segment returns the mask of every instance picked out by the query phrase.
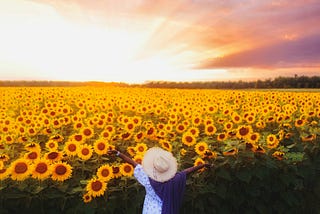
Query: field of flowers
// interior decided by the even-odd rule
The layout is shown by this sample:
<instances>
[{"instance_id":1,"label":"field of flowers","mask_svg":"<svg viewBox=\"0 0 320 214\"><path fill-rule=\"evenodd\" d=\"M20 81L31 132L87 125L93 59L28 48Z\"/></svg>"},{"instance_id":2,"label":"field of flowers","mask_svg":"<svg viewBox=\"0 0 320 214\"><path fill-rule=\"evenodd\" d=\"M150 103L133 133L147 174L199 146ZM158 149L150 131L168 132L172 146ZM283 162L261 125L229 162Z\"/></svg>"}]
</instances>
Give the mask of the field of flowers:
<instances>
[{"instance_id":1,"label":"field of flowers","mask_svg":"<svg viewBox=\"0 0 320 214\"><path fill-rule=\"evenodd\" d=\"M205 194L210 188L214 188L214 192L223 198L227 196L227 190L215 187L214 181L216 176L232 181L233 175L228 169L251 165L262 159L268 166L281 165L295 166L305 161L318 152L320 132L320 92L296 91L191 90L157 89L113 87L44 87L8 88L2 87L0 91L0 192L1 207L5 207L4 203L19 206L17 199L23 198L23 204L36 203L43 209L42 199L53 199L59 202L59 208L64 210L69 196L81 199L81 210L102 202L107 208L109 203L115 210L119 205L112 205L112 201L120 199L130 204L122 204L123 210L135 203L138 209L142 206L143 192L133 177L133 167L112 156L107 155L108 149L116 148L128 154L137 162L141 161L146 150L151 147L158 146L170 151L177 157L180 169L205 162L214 164L214 168L196 173L188 178L186 200L193 201L192 197L201 192ZM249 184L254 176L263 177L263 172L253 174L247 171L236 178ZM134 195L140 195L133 202L129 202Z\"/></svg>"}]
</instances>

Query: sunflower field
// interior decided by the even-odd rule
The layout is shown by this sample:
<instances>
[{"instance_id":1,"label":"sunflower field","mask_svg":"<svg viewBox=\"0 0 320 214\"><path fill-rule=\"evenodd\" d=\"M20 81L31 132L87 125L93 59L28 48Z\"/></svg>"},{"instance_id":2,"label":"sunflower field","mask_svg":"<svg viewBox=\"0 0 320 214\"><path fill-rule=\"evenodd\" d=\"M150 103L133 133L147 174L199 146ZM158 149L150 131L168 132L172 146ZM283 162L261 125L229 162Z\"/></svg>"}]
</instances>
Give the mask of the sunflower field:
<instances>
[{"instance_id":1,"label":"sunflower field","mask_svg":"<svg viewBox=\"0 0 320 214\"><path fill-rule=\"evenodd\" d=\"M0 92L0 213L16 213L21 211L37 213L141 213L145 193L143 188L133 177L134 168L117 157L108 155L107 150L117 148L140 164L147 149L156 146L161 147L173 153L177 159L180 170L203 163L214 164L211 169L203 169L188 176L184 202L180 213L297 213L302 212L319 213L320 187L320 155L319 150L320 140L320 91L235 90L157 89L121 87L1 87Z\"/></svg>"}]
</instances>

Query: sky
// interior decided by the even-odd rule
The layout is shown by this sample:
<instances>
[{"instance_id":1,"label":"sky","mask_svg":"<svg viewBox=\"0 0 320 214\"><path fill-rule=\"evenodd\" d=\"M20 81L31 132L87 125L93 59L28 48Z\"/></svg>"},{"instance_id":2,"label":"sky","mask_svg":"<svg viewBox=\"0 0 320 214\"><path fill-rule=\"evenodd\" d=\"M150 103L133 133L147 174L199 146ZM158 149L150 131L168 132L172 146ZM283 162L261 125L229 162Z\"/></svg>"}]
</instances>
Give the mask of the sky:
<instances>
[{"instance_id":1,"label":"sky","mask_svg":"<svg viewBox=\"0 0 320 214\"><path fill-rule=\"evenodd\" d=\"M49 80L72 81L96 81L138 83L149 81L216 81L270 79L280 76L304 75L309 76L320 75L320 0L145 0L0 0L0 80Z\"/></svg>"}]
</instances>

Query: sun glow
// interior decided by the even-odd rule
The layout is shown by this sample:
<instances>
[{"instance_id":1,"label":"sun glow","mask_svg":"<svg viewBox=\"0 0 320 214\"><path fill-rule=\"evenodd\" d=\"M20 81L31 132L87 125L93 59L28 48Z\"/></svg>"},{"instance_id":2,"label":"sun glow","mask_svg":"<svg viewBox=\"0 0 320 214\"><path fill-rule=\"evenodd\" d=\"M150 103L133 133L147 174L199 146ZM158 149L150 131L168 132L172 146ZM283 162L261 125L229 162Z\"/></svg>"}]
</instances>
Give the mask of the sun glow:
<instances>
[{"instance_id":1,"label":"sun glow","mask_svg":"<svg viewBox=\"0 0 320 214\"><path fill-rule=\"evenodd\" d=\"M0 55L0 67L1 79L27 79L81 81L95 80L100 81L112 81L132 83L139 83L150 80L169 81L188 81L205 79L210 76L223 73L223 70L213 71L202 70L185 72L190 69L191 63L190 59L195 58L197 54L190 51L179 52L179 44L163 49L157 50L151 49L159 46L153 38L162 23L168 21L161 18L156 19L150 24L144 24L144 28L130 25L130 20L123 24L128 27L109 25L104 25L98 22L73 22L64 18L51 7L29 2L14 0L5 3L0 11L0 32L1 36L0 43L1 48ZM165 43L165 38L160 43Z\"/></svg>"}]
</instances>

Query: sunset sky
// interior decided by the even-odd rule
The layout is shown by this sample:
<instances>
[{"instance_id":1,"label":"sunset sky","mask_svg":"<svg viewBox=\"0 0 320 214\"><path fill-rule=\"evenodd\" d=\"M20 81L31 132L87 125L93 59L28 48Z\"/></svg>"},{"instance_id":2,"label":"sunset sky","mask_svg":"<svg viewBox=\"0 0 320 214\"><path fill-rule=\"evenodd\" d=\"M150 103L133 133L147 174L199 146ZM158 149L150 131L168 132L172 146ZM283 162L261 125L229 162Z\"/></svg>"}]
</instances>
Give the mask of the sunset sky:
<instances>
[{"instance_id":1,"label":"sunset sky","mask_svg":"<svg viewBox=\"0 0 320 214\"><path fill-rule=\"evenodd\" d=\"M311 75L320 75L320 0L315 0L0 0L0 80L51 80L84 81L111 81L133 83L142 83L149 80L166 81L191 81L248 80L272 78L279 76Z\"/></svg>"}]
</instances>

